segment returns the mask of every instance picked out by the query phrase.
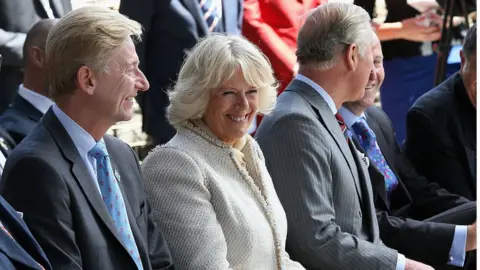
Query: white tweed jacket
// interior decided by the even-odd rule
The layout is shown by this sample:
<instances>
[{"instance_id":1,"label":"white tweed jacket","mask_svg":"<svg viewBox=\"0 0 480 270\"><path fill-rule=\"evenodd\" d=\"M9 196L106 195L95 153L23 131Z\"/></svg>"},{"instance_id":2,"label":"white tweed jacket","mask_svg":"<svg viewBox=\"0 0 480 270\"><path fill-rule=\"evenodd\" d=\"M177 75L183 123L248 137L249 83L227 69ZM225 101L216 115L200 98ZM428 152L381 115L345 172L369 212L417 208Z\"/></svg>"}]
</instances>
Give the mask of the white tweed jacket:
<instances>
[{"instance_id":1,"label":"white tweed jacket","mask_svg":"<svg viewBox=\"0 0 480 270\"><path fill-rule=\"evenodd\" d=\"M158 147L149 154L142 165L146 178L146 189L153 209L153 217L164 233L177 269L257 269L261 270L278 269L304 269L299 263L291 261L285 250L285 242L287 230L287 222L285 214L273 186L272 181L266 168L263 155L257 143L248 134L243 150L245 167L241 166L234 153L234 149L193 124L189 122L177 130L177 135L165 145Z\"/></svg>"}]
</instances>

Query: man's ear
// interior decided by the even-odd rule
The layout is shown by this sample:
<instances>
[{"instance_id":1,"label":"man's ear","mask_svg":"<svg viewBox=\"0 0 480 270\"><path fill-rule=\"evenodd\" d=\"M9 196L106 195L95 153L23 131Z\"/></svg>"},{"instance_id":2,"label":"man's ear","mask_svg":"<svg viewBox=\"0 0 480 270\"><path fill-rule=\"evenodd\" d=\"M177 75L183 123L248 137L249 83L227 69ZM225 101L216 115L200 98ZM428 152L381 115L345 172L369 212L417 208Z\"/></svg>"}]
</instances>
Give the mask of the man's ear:
<instances>
[{"instance_id":1,"label":"man's ear","mask_svg":"<svg viewBox=\"0 0 480 270\"><path fill-rule=\"evenodd\" d=\"M465 54L464 54L463 50L460 50L459 55L460 53L461 66L462 71L466 62Z\"/></svg>"},{"instance_id":2,"label":"man's ear","mask_svg":"<svg viewBox=\"0 0 480 270\"><path fill-rule=\"evenodd\" d=\"M83 65L77 70L76 77L76 81L77 85L80 90L85 92L89 95L93 95L95 91L96 80L95 75L93 71L90 67Z\"/></svg>"},{"instance_id":3,"label":"man's ear","mask_svg":"<svg viewBox=\"0 0 480 270\"><path fill-rule=\"evenodd\" d=\"M39 68L43 68L45 65L45 57L44 50L37 46L33 46L29 48L28 52L30 61L35 67Z\"/></svg>"},{"instance_id":4,"label":"man's ear","mask_svg":"<svg viewBox=\"0 0 480 270\"><path fill-rule=\"evenodd\" d=\"M346 66L349 72L350 71L354 71L358 62L358 58L359 50L357 45L355 44L351 44L346 48L345 59Z\"/></svg>"}]
</instances>

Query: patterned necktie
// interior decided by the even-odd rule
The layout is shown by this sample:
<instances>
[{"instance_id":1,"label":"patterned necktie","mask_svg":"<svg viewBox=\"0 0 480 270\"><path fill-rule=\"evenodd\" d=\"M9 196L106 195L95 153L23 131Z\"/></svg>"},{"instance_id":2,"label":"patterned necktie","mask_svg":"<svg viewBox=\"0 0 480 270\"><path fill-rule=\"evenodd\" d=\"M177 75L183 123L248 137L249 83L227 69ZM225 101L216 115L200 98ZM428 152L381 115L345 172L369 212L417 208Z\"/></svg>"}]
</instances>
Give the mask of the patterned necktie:
<instances>
[{"instance_id":1,"label":"patterned necktie","mask_svg":"<svg viewBox=\"0 0 480 270\"><path fill-rule=\"evenodd\" d=\"M387 163L377 143L375 134L369 127L365 119L362 117L357 120L357 121L352 127L355 132L358 136L360 143L366 152L370 160L383 175L385 180L385 184L388 194L396 188L398 184L398 181L395 175Z\"/></svg>"},{"instance_id":2,"label":"patterned necktie","mask_svg":"<svg viewBox=\"0 0 480 270\"><path fill-rule=\"evenodd\" d=\"M97 179L103 199L112 218L115 225L116 230L122 241L122 243L132 257L136 264L138 269L142 270L143 268L138 251L128 219L122 194L113 172L105 143L103 141L99 141L88 153L97 160Z\"/></svg>"},{"instance_id":3,"label":"patterned necktie","mask_svg":"<svg viewBox=\"0 0 480 270\"><path fill-rule=\"evenodd\" d=\"M199 0L199 6L203 14L203 17L207 24L210 33L211 32L212 32L218 24L220 20L220 15L218 11L218 7L215 5L214 0Z\"/></svg>"},{"instance_id":4,"label":"patterned necktie","mask_svg":"<svg viewBox=\"0 0 480 270\"><path fill-rule=\"evenodd\" d=\"M2 222L0 222L0 229L2 229L12 240L16 242L16 241L9 231L5 228ZM40 263L36 262L35 263L41 268L39 269L45 270L45 269Z\"/></svg>"}]
</instances>

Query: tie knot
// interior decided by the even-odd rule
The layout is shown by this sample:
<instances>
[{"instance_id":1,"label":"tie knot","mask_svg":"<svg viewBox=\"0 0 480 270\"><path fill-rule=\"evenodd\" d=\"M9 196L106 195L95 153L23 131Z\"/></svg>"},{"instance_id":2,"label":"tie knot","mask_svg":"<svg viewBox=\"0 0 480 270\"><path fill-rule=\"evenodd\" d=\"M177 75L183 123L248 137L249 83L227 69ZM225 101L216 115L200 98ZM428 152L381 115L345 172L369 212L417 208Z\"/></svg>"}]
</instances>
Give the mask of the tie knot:
<instances>
[{"instance_id":1,"label":"tie knot","mask_svg":"<svg viewBox=\"0 0 480 270\"><path fill-rule=\"evenodd\" d=\"M346 127L343 116L339 113L336 113L335 116L340 127L342 132L345 132Z\"/></svg>"},{"instance_id":2,"label":"tie knot","mask_svg":"<svg viewBox=\"0 0 480 270\"><path fill-rule=\"evenodd\" d=\"M108 156L108 151L107 151L105 143L103 141L99 141L88 153L96 159L102 158Z\"/></svg>"},{"instance_id":3,"label":"tie knot","mask_svg":"<svg viewBox=\"0 0 480 270\"><path fill-rule=\"evenodd\" d=\"M357 120L357 121L352 127L356 134L360 136L362 140L368 142L368 143L372 143L376 140L375 135L368 125L366 121L363 117L362 117Z\"/></svg>"}]
</instances>

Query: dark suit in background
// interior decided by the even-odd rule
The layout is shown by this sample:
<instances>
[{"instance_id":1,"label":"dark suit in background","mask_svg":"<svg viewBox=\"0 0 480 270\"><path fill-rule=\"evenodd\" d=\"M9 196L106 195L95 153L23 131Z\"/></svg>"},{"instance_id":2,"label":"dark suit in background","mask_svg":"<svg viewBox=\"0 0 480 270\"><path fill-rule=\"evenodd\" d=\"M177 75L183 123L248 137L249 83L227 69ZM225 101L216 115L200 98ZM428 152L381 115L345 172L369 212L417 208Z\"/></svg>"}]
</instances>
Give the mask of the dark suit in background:
<instances>
[{"instance_id":1,"label":"dark suit in background","mask_svg":"<svg viewBox=\"0 0 480 270\"><path fill-rule=\"evenodd\" d=\"M410 258L440 267L445 267L448 260L454 234L455 226L450 224L461 225L471 225L476 219L476 203L449 192L434 183L430 183L423 177L418 174L401 151L396 141L392 124L387 115L377 107L371 107L364 111L369 126L376 135L378 145L382 152L385 159L398 181L398 185L388 196L384 176L371 161L368 169L373 188L374 197L380 229L381 237L387 246L394 248ZM365 152L354 135L353 140L360 151Z\"/></svg>"},{"instance_id":2,"label":"dark suit in background","mask_svg":"<svg viewBox=\"0 0 480 270\"><path fill-rule=\"evenodd\" d=\"M137 101L142 109L143 123L143 130L152 137L155 145L165 143L173 137L175 131L166 120L165 110L169 103L168 98L165 91L175 82L185 55L197 42L201 38L209 34L207 24L200 9L198 0L144 0L140 1L134 0L121 0L120 5L120 12L137 21L145 28L143 42L138 44L136 49L141 63L141 68L150 83L150 90L146 92L138 92ZM222 0L222 18L215 31L224 32L231 34L241 34L241 28L243 16L243 0Z\"/></svg>"},{"instance_id":3,"label":"dark suit in background","mask_svg":"<svg viewBox=\"0 0 480 270\"><path fill-rule=\"evenodd\" d=\"M0 152L7 158L10 153L12 150L16 145L15 141L12 138L7 131L0 127Z\"/></svg>"},{"instance_id":4,"label":"dark suit in background","mask_svg":"<svg viewBox=\"0 0 480 270\"><path fill-rule=\"evenodd\" d=\"M26 34L34 24L43 18L48 18L46 9L43 5L41 0L23 0L19 1L7 0L0 0L0 53L3 57L2 73L0 71L0 113L3 113L8 106L13 100L19 85L22 81L23 77L22 66L23 68L23 47L26 36ZM70 0L49 0L54 17L59 18L72 9Z\"/></svg>"},{"instance_id":5,"label":"dark suit in background","mask_svg":"<svg viewBox=\"0 0 480 270\"><path fill-rule=\"evenodd\" d=\"M11 105L0 117L0 126L5 129L14 140L16 144L19 144L28 134L35 126L40 120L44 114L37 109L29 102L20 95L16 95L15 99Z\"/></svg>"},{"instance_id":6,"label":"dark suit in background","mask_svg":"<svg viewBox=\"0 0 480 270\"><path fill-rule=\"evenodd\" d=\"M112 219L92 178L74 143L51 108L34 129L11 154L6 165L0 186L0 192L17 210L23 212L25 221L47 255L54 269L135 269L136 265L118 238ZM143 185L143 177L134 153L127 144L107 134L104 138L109 153L113 169L118 172L117 178L125 203L130 224L144 269L168 269L171 265L171 258L165 240L153 221Z\"/></svg>"},{"instance_id":7,"label":"dark suit in background","mask_svg":"<svg viewBox=\"0 0 480 270\"><path fill-rule=\"evenodd\" d=\"M438 86L427 93L417 100L410 110L407 117L407 139L405 143L405 153L420 174L424 175L430 181L435 181L442 187L453 193L463 196L471 200L476 200L476 110L468 98L461 76L457 73Z\"/></svg>"},{"instance_id":8,"label":"dark suit in background","mask_svg":"<svg viewBox=\"0 0 480 270\"><path fill-rule=\"evenodd\" d=\"M0 223L2 228L0 230L0 269L5 270L26 269L47 270L52 269L44 253L37 242L32 235L19 214L0 196Z\"/></svg>"}]
</instances>

